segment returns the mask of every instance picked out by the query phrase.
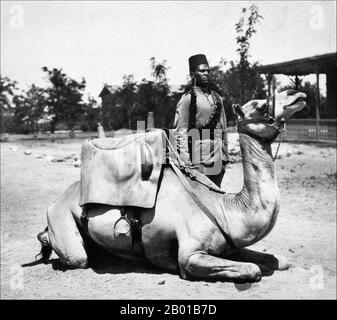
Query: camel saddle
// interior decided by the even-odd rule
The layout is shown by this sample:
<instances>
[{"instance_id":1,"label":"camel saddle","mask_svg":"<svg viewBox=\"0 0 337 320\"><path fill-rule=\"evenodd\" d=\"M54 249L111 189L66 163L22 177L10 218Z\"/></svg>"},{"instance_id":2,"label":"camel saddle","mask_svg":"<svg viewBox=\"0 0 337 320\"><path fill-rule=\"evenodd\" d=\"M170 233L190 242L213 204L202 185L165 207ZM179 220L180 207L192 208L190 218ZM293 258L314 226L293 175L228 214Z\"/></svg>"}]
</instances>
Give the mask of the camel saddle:
<instances>
[{"instance_id":1,"label":"camel saddle","mask_svg":"<svg viewBox=\"0 0 337 320\"><path fill-rule=\"evenodd\" d=\"M161 130L155 130L148 132L144 132L109 138L88 139L83 142L81 152L81 190L80 205L82 206L91 203L96 203L117 206L133 206L147 208L152 208L155 204L159 178L162 166L166 159L165 154L165 133Z\"/></svg>"}]
</instances>

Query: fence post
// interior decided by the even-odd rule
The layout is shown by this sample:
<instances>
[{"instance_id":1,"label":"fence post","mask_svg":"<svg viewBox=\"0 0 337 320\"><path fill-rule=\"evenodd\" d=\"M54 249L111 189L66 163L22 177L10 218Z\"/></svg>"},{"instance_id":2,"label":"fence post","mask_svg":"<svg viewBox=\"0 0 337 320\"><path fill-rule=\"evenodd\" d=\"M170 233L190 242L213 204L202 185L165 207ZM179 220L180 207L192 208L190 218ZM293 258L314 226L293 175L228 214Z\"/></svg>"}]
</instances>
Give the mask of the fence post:
<instances>
[{"instance_id":1,"label":"fence post","mask_svg":"<svg viewBox=\"0 0 337 320\"><path fill-rule=\"evenodd\" d=\"M320 128L319 123L320 118L319 111L320 96L319 85L319 66L317 66L315 67L316 79L316 141L319 141L319 132Z\"/></svg>"}]
</instances>

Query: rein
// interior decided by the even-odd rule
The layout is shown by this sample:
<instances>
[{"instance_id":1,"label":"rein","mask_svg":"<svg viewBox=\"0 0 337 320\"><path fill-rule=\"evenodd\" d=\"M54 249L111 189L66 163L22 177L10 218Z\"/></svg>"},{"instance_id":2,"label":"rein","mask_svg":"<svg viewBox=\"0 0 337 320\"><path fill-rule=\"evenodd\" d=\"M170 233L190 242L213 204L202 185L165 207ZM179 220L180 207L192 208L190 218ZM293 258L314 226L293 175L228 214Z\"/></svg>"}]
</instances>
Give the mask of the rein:
<instances>
[{"instance_id":1,"label":"rein","mask_svg":"<svg viewBox=\"0 0 337 320\"><path fill-rule=\"evenodd\" d=\"M222 190L221 189L215 185L207 184L202 181L198 179L197 175L193 173L190 166L187 165L182 162L179 155L174 148L171 143L167 136L166 132L164 131L165 132L165 136L168 146L168 153L167 157L170 164L174 164L184 175L189 177L192 180L197 182L202 185L206 187L211 191L218 193L225 194L226 192ZM170 156L170 152L171 152L175 155L175 159L174 159Z\"/></svg>"},{"instance_id":2,"label":"rein","mask_svg":"<svg viewBox=\"0 0 337 320\"><path fill-rule=\"evenodd\" d=\"M217 188L206 184L198 179L196 175L192 173L189 167L183 164L178 154L174 149L166 134L165 134L168 145L168 149L172 151L175 155L177 159L173 159L169 154L168 159L170 165L177 176L191 197L201 210L209 219L219 230L229 246L233 248L236 248L235 244L227 233L223 229L217 219L213 214L209 208L202 202L198 195L193 189L186 177L187 176L192 180L197 182L209 188L208 190L224 194L227 193L219 188Z\"/></svg>"},{"instance_id":3,"label":"rein","mask_svg":"<svg viewBox=\"0 0 337 320\"><path fill-rule=\"evenodd\" d=\"M220 193L225 194L226 192L217 187L214 187L203 182L199 180L197 176L191 171L191 169L182 162L178 154L173 147L166 134L164 129L166 139L168 144L168 153L167 158L171 167L191 197L201 210L219 230L225 239L227 244L232 248L236 248L236 247L229 235L224 231L217 219L213 214L209 208L202 202L198 195L193 189L186 177L187 175L191 180L196 181L206 187L211 191ZM176 158L174 159L169 155L170 151L174 154Z\"/></svg>"},{"instance_id":4,"label":"rein","mask_svg":"<svg viewBox=\"0 0 337 320\"><path fill-rule=\"evenodd\" d=\"M185 188L191 197L201 210L210 220L219 230L224 238L225 238L226 242L230 247L234 248L236 247L229 235L224 231L217 219L213 214L209 208L203 203L197 194L193 189L184 175L180 169L175 165L173 161L170 160L170 164L174 171Z\"/></svg>"}]
</instances>

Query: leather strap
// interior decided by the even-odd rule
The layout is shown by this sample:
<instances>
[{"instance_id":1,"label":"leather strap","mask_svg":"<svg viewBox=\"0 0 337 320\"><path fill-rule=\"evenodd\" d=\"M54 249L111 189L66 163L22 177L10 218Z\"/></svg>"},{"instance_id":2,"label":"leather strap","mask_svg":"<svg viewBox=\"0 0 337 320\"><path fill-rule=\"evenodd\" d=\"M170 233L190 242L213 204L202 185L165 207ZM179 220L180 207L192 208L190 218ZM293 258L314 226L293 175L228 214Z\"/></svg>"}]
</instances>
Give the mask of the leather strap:
<instances>
[{"instance_id":1,"label":"leather strap","mask_svg":"<svg viewBox=\"0 0 337 320\"><path fill-rule=\"evenodd\" d=\"M191 186L186 178L183 174L172 161L170 161L170 165L171 165L174 171L192 198L209 219L215 224L220 231L229 246L233 248L237 248L236 247L233 242L230 238L228 234L226 234L215 217L210 210L200 199Z\"/></svg>"},{"instance_id":2,"label":"leather strap","mask_svg":"<svg viewBox=\"0 0 337 320\"><path fill-rule=\"evenodd\" d=\"M189 119L188 130L195 128L196 120L196 108L197 108L196 104L196 100L197 96L195 91L193 86L190 92L191 96L191 98L189 112Z\"/></svg>"}]
</instances>

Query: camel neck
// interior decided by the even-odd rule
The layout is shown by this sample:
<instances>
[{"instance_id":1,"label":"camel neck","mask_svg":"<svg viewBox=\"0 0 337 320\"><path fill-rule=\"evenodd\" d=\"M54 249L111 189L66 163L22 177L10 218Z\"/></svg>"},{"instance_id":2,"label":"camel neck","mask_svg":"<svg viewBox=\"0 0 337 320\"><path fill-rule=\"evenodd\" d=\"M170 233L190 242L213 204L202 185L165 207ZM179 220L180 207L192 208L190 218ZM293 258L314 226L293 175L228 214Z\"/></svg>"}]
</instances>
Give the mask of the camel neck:
<instances>
[{"instance_id":1,"label":"camel neck","mask_svg":"<svg viewBox=\"0 0 337 320\"><path fill-rule=\"evenodd\" d=\"M242 189L239 193L233 194L227 194L222 197L223 215L224 221L227 225L230 234L233 240L240 239L240 245L248 245L257 241L268 233L272 228L276 220L279 206L279 192L276 180L276 176L272 157L270 144L264 144L257 140L245 134L240 134L239 138L242 156L243 170L244 179Z\"/></svg>"},{"instance_id":2,"label":"camel neck","mask_svg":"<svg viewBox=\"0 0 337 320\"><path fill-rule=\"evenodd\" d=\"M247 196L249 196L250 201L249 203L254 207L261 205L265 207L263 199L264 194L267 193L272 192L276 185L276 178L274 165L271 152L271 145L262 142L245 134L240 134L239 139L242 156L244 181L243 188L241 192Z\"/></svg>"}]
</instances>

